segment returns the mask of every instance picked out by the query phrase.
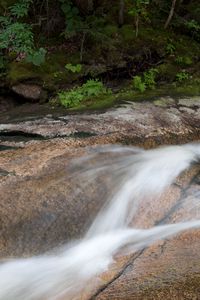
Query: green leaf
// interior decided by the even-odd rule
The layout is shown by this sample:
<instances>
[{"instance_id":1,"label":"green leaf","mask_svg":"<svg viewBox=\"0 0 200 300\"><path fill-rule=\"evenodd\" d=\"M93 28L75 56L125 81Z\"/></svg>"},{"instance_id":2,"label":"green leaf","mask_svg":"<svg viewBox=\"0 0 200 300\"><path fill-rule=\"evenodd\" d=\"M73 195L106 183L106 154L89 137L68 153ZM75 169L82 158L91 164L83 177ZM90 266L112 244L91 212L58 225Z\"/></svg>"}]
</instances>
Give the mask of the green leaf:
<instances>
[{"instance_id":1,"label":"green leaf","mask_svg":"<svg viewBox=\"0 0 200 300\"><path fill-rule=\"evenodd\" d=\"M32 51L32 52L28 54L27 59L26 57L27 62L30 62L37 66L40 66L43 62L44 64L46 52L47 51L43 48L38 49L40 50Z\"/></svg>"},{"instance_id":2,"label":"green leaf","mask_svg":"<svg viewBox=\"0 0 200 300\"><path fill-rule=\"evenodd\" d=\"M82 68L82 65L81 64L73 65L70 63L71 64L66 64L65 67L66 69L74 73L78 73L81 72Z\"/></svg>"}]
</instances>

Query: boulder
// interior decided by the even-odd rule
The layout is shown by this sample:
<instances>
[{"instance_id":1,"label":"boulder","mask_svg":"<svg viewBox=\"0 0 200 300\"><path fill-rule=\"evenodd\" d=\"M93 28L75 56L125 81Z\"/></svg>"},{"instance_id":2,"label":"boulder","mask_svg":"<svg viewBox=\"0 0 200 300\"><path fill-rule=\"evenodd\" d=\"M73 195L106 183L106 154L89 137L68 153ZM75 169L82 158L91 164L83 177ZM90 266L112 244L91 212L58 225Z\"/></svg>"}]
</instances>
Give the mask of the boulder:
<instances>
[{"instance_id":1,"label":"boulder","mask_svg":"<svg viewBox=\"0 0 200 300\"><path fill-rule=\"evenodd\" d=\"M23 83L19 83L19 84L12 86L11 90L18 95L26 99L27 100L35 102L40 100L43 94L43 91L41 86L34 84Z\"/></svg>"}]
</instances>

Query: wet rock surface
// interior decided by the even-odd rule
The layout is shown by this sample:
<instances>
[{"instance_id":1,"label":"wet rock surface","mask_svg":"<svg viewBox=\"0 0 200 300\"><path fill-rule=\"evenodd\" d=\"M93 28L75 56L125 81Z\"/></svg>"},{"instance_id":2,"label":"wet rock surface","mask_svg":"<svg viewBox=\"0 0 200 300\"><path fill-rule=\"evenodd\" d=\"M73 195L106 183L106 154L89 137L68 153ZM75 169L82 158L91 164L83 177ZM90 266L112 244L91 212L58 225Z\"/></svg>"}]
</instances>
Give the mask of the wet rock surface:
<instances>
[{"instance_id":1,"label":"wet rock surface","mask_svg":"<svg viewBox=\"0 0 200 300\"><path fill-rule=\"evenodd\" d=\"M126 262L111 278L92 295L90 299L164 299L199 299L200 291L199 287L200 285L200 255L198 250L200 243L200 230L191 230L182 233L173 238L158 242L132 256L127 258ZM199 212L197 206L193 205L200 199L200 186L197 184L200 173L199 166L183 174L171 188L160 199L153 202L152 211L152 216L154 215L154 224L162 224L178 222L182 220L187 220L192 216L199 218ZM143 218L142 222L144 227L150 222L148 218ZM154 213L155 211L162 212L160 215ZM141 210L141 216L143 215ZM153 220L151 216L150 220Z\"/></svg>"},{"instance_id":2,"label":"wet rock surface","mask_svg":"<svg viewBox=\"0 0 200 300\"><path fill-rule=\"evenodd\" d=\"M15 115L11 114L2 115L0 119L1 123L0 128L0 140L9 145L16 144L15 137L21 136L21 142L26 137L30 136L30 140L35 136L36 139L50 139L58 137L63 137L68 138L79 137L86 138L90 136L103 137L109 137L111 141L127 143L131 143L145 145L147 141L153 145L171 143L175 143L198 139L200 131L200 97L193 97L186 102L186 99L179 99L175 100L169 97L155 100L155 103L149 102L139 102L141 103L131 102L122 104L118 107L99 112L69 113L59 111L54 113L45 113L36 117L34 114L29 113L29 115L19 114Z\"/></svg>"},{"instance_id":3,"label":"wet rock surface","mask_svg":"<svg viewBox=\"0 0 200 300\"><path fill-rule=\"evenodd\" d=\"M183 99L159 99L154 103L129 103L123 104L117 108L101 112L78 114L51 114L45 113L43 117L29 116L5 116L1 116L0 135L1 142L0 173L0 217L1 221L0 226L1 235L0 240L0 258L42 253L51 249L83 234L101 206L109 193L109 184L105 175L88 186L86 190L82 189L81 179L72 175L70 165L72 159L77 159L88 151L87 146L112 143L125 143L150 147L162 144L174 144L200 140L200 98L196 97L191 100L191 106ZM199 299L200 273L200 230L191 230L163 242L159 242L133 255L121 257L116 257L117 262L111 267L110 271L102 275L102 282L85 291L79 299L127 299ZM134 222L140 227L147 228L154 225L177 222L199 216L198 206L193 205L193 211L190 204L200 200L200 168L197 164L190 170L184 173L170 189L159 199L147 199L146 206L141 208Z\"/></svg>"}]
</instances>

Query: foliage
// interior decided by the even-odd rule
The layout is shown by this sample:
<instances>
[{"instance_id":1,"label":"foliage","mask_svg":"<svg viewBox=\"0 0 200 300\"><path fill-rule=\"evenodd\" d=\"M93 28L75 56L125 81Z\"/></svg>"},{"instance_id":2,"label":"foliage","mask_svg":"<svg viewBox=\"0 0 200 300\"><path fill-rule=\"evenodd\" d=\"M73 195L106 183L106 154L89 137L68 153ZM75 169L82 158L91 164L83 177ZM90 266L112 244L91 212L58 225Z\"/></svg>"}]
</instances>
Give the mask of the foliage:
<instances>
[{"instance_id":1,"label":"foliage","mask_svg":"<svg viewBox=\"0 0 200 300\"><path fill-rule=\"evenodd\" d=\"M102 82L97 79L90 79L89 81L88 79L86 83L82 85L82 91L84 95L84 96L89 97L94 96L98 96L100 94L107 94L111 92L111 90L105 88Z\"/></svg>"},{"instance_id":2,"label":"foliage","mask_svg":"<svg viewBox=\"0 0 200 300\"><path fill-rule=\"evenodd\" d=\"M144 92L146 90L146 86L144 82L143 81L141 76L134 76L133 79L133 85L134 89L139 90L137 91Z\"/></svg>"},{"instance_id":3,"label":"foliage","mask_svg":"<svg viewBox=\"0 0 200 300\"><path fill-rule=\"evenodd\" d=\"M189 20L185 21L185 24L184 24L186 28L187 28L190 33L190 34L192 37L193 38L198 40L199 42L200 40L200 26L199 22L196 21L192 19L193 20Z\"/></svg>"},{"instance_id":4,"label":"foliage","mask_svg":"<svg viewBox=\"0 0 200 300\"><path fill-rule=\"evenodd\" d=\"M22 17L27 16L30 4L31 4L33 0L22 0L18 2L13 4L10 8L10 11L11 15L17 18L21 18Z\"/></svg>"},{"instance_id":5,"label":"foliage","mask_svg":"<svg viewBox=\"0 0 200 300\"><path fill-rule=\"evenodd\" d=\"M166 54L171 55L175 52L176 48L172 40L173 39L169 39L165 49L166 53Z\"/></svg>"},{"instance_id":6,"label":"foliage","mask_svg":"<svg viewBox=\"0 0 200 300\"><path fill-rule=\"evenodd\" d=\"M130 14L128 15L135 16L136 16L142 13L144 13L144 6L149 4L150 1L148 0L135 0L132 7L130 8L128 12Z\"/></svg>"},{"instance_id":7,"label":"foliage","mask_svg":"<svg viewBox=\"0 0 200 300\"><path fill-rule=\"evenodd\" d=\"M193 61L190 57L186 56L178 56L175 60L175 62L179 65L185 67L183 66L188 66L192 65Z\"/></svg>"},{"instance_id":8,"label":"foliage","mask_svg":"<svg viewBox=\"0 0 200 300\"><path fill-rule=\"evenodd\" d=\"M67 64L66 63L65 68L73 73L77 73L81 72L82 68L82 65L80 64L73 65L70 63L71 64Z\"/></svg>"},{"instance_id":9,"label":"foliage","mask_svg":"<svg viewBox=\"0 0 200 300\"><path fill-rule=\"evenodd\" d=\"M146 7L150 2L149 0L135 0L132 7L129 9L128 13L135 18L136 35L136 37L138 36L139 26L139 18L142 16L146 18L147 18L147 14Z\"/></svg>"},{"instance_id":10,"label":"foliage","mask_svg":"<svg viewBox=\"0 0 200 300\"><path fill-rule=\"evenodd\" d=\"M61 9L63 12L65 16L65 22L66 26L64 34L67 38L74 36L79 30L82 26L82 20L79 14L79 9L78 11L77 7L73 6L72 1L68 0L59 0L61 4Z\"/></svg>"},{"instance_id":11,"label":"foliage","mask_svg":"<svg viewBox=\"0 0 200 300\"><path fill-rule=\"evenodd\" d=\"M84 100L86 100L92 97L94 97L107 94L111 94L111 90L104 87L103 83L101 81L97 80L91 80L93 79L89 80L84 84L80 87L77 87L69 91L62 91L58 93L58 98L60 103L64 106L68 108L74 107Z\"/></svg>"},{"instance_id":12,"label":"foliage","mask_svg":"<svg viewBox=\"0 0 200 300\"><path fill-rule=\"evenodd\" d=\"M31 28L28 24L17 22L19 21L13 21L13 19L8 17L3 20L1 18L0 44L0 49L2 50L9 51L9 52L13 51L17 53L24 52L28 53L29 52L33 49L34 45L33 38L33 34L31 30Z\"/></svg>"},{"instance_id":13,"label":"foliage","mask_svg":"<svg viewBox=\"0 0 200 300\"><path fill-rule=\"evenodd\" d=\"M40 65L44 61L46 52L45 49L41 48L38 50L35 49L34 42L34 37L31 25L27 24L21 20L23 17L27 16L30 5L32 2L32 0L21 0L9 7L8 11L5 15L0 17L0 51L5 54L8 54L12 52L17 54L16 56L23 54L22 56L27 55L27 60L32 63L36 65Z\"/></svg>"},{"instance_id":14,"label":"foliage","mask_svg":"<svg viewBox=\"0 0 200 300\"><path fill-rule=\"evenodd\" d=\"M186 27L192 31L200 31L200 25L197 21L193 20L190 20L185 22Z\"/></svg>"},{"instance_id":15,"label":"foliage","mask_svg":"<svg viewBox=\"0 0 200 300\"><path fill-rule=\"evenodd\" d=\"M156 75L158 72L158 70L156 69L151 69L145 72L144 71L143 77L139 76L134 76L133 79L133 85L134 89L139 90L137 91L143 92L147 89L154 89L156 84L155 79Z\"/></svg>"},{"instance_id":16,"label":"foliage","mask_svg":"<svg viewBox=\"0 0 200 300\"><path fill-rule=\"evenodd\" d=\"M84 46L85 40L87 36L91 37L93 40L97 40L105 43L108 38L102 29L104 24L105 24L105 19L101 17L92 15L89 15L84 18L79 14L79 10L74 6L73 5L72 1L66 0L59 0L61 3L61 8L65 16L65 22L66 26L64 31L63 34L67 40L68 39L71 38L75 36L79 35L80 45L80 61L82 61L83 57Z\"/></svg>"},{"instance_id":17,"label":"foliage","mask_svg":"<svg viewBox=\"0 0 200 300\"><path fill-rule=\"evenodd\" d=\"M182 82L189 79L189 73L186 72L186 71L182 71L176 74L176 81L181 82Z\"/></svg>"},{"instance_id":18,"label":"foliage","mask_svg":"<svg viewBox=\"0 0 200 300\"><path fill-rule=\"evenodd\" d=\"M62 91L58 93L58 98L60 103L64 106L68 108L74 107L78 105L84 98L84 96L81 90L81 88L77 88L69 91Z\"/></svg>"},{"instance_id":19,"label":"foliage","mask_svg":"<svg viewBox=\"0 0 200 300\"><path fill-rule=\"evenodd\" d=\"M28 53L26 60L28 62L30 62L37 66L40 66L43 62L44 64L45 60L46 50L44 48L40 48L37 50L33 50Z\"/></svg>"},{"instance_id":20,"label":"foliage","mask_svg":"<svg viewBox=\"0 0 200 300\"><path fill-rule=\"evenodd\" d=\"M155 79L156 75L158 72L158 70L154 68L153 68L145 72L144 73L144 82L147 88L152 89L154 89L156 84Z\"/></svg>"}]
</instances>

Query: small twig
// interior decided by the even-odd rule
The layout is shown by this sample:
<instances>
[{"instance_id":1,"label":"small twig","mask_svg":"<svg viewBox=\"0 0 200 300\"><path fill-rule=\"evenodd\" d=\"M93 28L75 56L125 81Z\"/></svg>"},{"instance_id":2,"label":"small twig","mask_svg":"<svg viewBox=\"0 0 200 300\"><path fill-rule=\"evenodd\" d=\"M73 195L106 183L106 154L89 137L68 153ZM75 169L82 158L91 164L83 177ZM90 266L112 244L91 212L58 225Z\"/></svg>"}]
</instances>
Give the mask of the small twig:
<instances>
[{"instance_id":1,"label":"small twig","mask_svg":"<svg viewBox=\"0 0 200 300\"><path fill-rule=\"evenodd\" d=\"M83 36L81 42L80 55L80 60L82 63L83 57L83 53L84 45L86 34L86 32L83 32Z\"/></svg>"}]
</instances>

